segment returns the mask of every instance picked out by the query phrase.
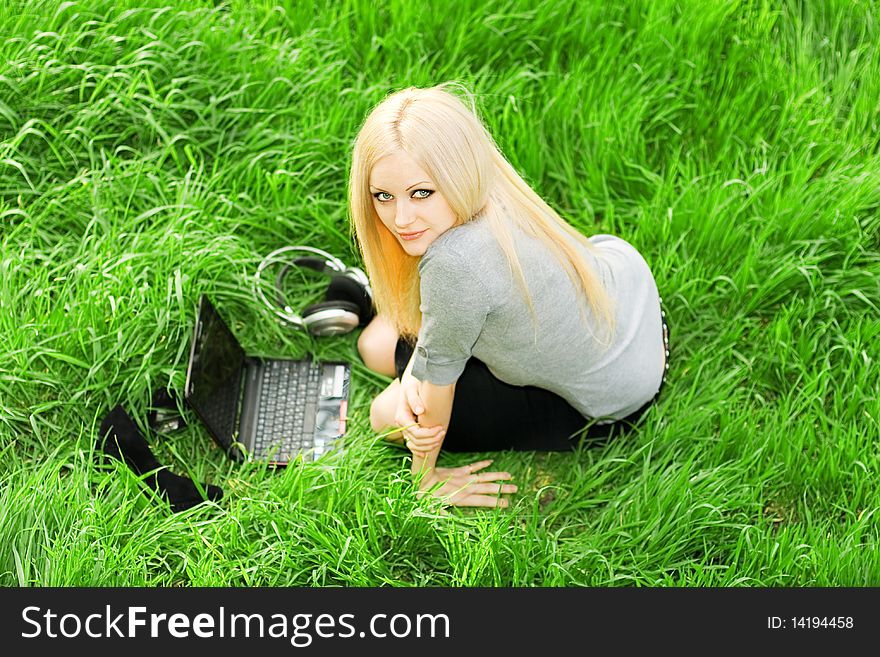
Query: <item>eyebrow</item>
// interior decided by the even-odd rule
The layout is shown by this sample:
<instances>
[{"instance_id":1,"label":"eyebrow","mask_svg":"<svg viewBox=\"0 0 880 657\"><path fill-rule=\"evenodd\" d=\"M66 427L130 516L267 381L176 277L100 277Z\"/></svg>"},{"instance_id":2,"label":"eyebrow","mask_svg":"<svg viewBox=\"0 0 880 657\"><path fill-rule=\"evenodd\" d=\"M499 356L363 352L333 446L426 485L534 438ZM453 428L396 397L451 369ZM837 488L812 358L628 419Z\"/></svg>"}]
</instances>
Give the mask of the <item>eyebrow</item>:
<instances>
[{"instance_id":1,"label":"eyebrow","mask_svg":"<svg viewBox=\"0 0 880 657\"><path fill-rule=\"evenodd\" d=\"M408 191L414 187L419 186L417 185L424 184L431 185L430 181L420 181L411 185L404 190ZM370 184L370 187L374 189L380 189L380 188L374 185Z\"/></svg>"}]
</instances>

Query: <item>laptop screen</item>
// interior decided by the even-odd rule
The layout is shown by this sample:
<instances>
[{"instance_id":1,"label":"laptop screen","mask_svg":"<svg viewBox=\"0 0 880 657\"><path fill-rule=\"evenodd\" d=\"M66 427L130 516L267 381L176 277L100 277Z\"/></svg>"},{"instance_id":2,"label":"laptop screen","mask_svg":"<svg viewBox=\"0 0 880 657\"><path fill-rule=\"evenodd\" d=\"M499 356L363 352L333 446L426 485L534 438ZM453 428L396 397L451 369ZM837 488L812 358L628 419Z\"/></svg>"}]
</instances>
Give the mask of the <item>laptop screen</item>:
<instances>
[{"instance_id":1,"label":"laptop screen","mask_svg":"<svg viewBox=\"0 0 880 657\"><path fill-rule=\"evenodd\" d=\"M242 380L245 363L244 351L209 300L203 296L200 301L199 312L194 332L186 388L187 401L203 420L214 437L224 447L229 448L235 439L237 413L241 395Z\"/></svg>"}]
</instances>

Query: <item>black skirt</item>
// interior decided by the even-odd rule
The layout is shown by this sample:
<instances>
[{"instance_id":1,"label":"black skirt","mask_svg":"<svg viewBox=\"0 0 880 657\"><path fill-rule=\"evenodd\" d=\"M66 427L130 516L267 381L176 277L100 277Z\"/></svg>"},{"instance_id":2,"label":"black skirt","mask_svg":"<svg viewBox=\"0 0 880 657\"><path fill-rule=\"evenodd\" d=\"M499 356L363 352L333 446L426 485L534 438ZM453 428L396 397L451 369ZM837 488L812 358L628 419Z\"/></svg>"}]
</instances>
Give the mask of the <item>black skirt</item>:
<instances>
[{"instance_id":1,"label":"black skirt","mask_svg":"<svg viewBox=\"0 0 880 657\"><path fill-rule=\"evenodd\" d=\"M570 451L583 442L598 444L633 428L641 417L659 396L665 382L669 364L669 333L664 311L662 316L664 345L666 352L666 365L660 387L653 398L636 411L625 418L609 423L600 424L582 415L563 398L548 390L532 386L516 386L503 382L493 375L485 364L476 358L470 358L456 384L451 417L442 449L451 452L475 452L508 450L525 451ZM398 341L395 352L395 365L398 377L402 375L412 356L416 344L403 338Z\"/></svg>"}]
</instances>

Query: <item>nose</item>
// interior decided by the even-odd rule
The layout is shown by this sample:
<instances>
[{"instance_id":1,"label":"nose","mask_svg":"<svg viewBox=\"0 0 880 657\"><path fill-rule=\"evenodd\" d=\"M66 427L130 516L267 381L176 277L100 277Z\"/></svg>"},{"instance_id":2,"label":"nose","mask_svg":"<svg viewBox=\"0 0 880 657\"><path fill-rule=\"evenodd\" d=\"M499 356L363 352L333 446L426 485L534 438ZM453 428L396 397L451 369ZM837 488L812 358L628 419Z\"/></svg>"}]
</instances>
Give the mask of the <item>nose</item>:
<instances>
[{"instance_id":1,"label":"nose","mask_svg":"<svg viewBox=\"0 0 880 657\"><path fill-rule=\"evenodd\" d=\"M415 219L415 212L411 205L405 200L397 200L395 212L395 226L400 229L402 229L412 225Z\"/></svg>"}]
</instances>

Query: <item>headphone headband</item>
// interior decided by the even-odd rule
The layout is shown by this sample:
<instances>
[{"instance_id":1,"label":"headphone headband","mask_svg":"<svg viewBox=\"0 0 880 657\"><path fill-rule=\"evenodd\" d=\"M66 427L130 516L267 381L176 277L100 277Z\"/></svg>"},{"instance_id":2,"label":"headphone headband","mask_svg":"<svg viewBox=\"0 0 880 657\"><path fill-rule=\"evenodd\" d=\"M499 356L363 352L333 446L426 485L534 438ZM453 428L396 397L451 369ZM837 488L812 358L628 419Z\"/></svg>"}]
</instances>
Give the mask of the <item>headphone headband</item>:
<instances>
[{"instance_id":1,"label":"headphone headband","mask_svg":"<svg viewBox=\"0 0 880 657\"><path fill-rule=\"evenodd\" d=\"M303 252L319 256L323 259L323 268L316 267L310 262L315 259L307 257L292 259L293 264L305 266L330 276L341 275L351 278L364 288L371 299L372 293L367 276L363 271L357 268L349 268L338 258L320 249L313 247L296 245L283 247L275 250L268 254L261 262L257 269L255 276L255 290L265 306L283 320L303 329L307 328L303 318L294 312L292 308L281 300L283 311L276 306L270 303L262 289L261 276L265 268L280 255L291 253ZM281 280L290 266L288 263L276 279L275 284L276 289L280 289Z\"/></svg>"},{"instance_id":2,"label":"headphone headband","mask_svg":"<svg viewBox=\"0 0 880 657\"><path fill-rule=\"evenodd\" d=\"M330 254L314 247L302 246L287 246L275 250L267 255L261 263L257 271L258 278L260 273L271 260L284 253L297 252L306 252L324 257L325 262L325 267L330 269L332 272L343 273L348 269L342 261Z\"/></svg>"}]
</instances>

